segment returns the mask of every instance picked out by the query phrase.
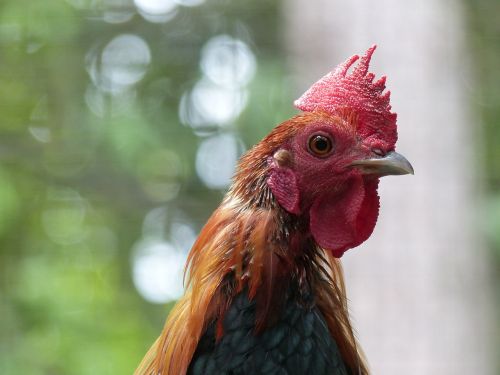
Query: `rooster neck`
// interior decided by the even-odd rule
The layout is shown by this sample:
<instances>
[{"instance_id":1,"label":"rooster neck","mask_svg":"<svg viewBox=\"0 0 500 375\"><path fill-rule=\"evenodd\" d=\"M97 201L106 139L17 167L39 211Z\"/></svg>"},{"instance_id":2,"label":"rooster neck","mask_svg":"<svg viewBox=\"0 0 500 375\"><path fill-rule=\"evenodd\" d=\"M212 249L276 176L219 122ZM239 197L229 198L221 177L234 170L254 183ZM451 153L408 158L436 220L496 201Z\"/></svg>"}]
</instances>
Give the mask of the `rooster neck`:
<instances>
[{"instance_id":1,"label":"rooster neck","mask_svg":"<svg viewBox=\"0 0 500 375\"><path fill-rule=\"evenodd\" d=\"M234 182L219 209L228 213L231 243L225 243L227 264L224 279L215 295L216 303L210 305L223 306L213 313L215 319L222 316L235 296L247 287L249 299L256 301L256 328L259 332L275 321L287 299L293 298L302 304L308 304L313 293L313 281L318 255L322 250L318 248L311 236L309 228L309 217L290 214L278 204L268 185L270 149L259 144L241 159ZM222 334L222 326L218 334Z\"/></svg>"},{"instance_id":2,"label":"rooster neck","mask_svg":"<svg viewBox=\"0 0 500 375\"><path fill-rule=\"evenodd\" d=\"M230 192L219 208L215 211L202 230L189 255L187 264L186 293L176 305L170 314L164 330L156 345L156 351L148 365L155 373L172 375L185 374L200 339L211 324L215 325L216 337L219 341L224 335L223 320L237 295L246 294L249 300L255 303L255 333L262 332L274 325L279 319L286 304L293 300L307 309L317 307L324 317L331 335L337 344L343 359L349 368L354 369L362 365L349 321L342 273L340 262L317 246L310 235L308 218L291 215L273 202L273 197L265 199L267 193L256 194L254 198L235 195Z\"/></svg>"},{"instance_id":3,"label":"rooster neck","mask_svg":"<svg viewBox=\"0 0 500 375\"><path fill-rule=\"evenodd\" d=\"M207 275L219 275L219 279L203 316L204 323L201 332L205 332L211 323L215 325L216 340L221 340L224 336L224 322L226 314L238 296L245 294L249 301L255 302L255 321L254 330L257 335L272 328L281 318L288 303L296 303L307 310L317 308L324 317L331 335L338 345L343 359L352 369L362 366L349 320L341 265L339 261L316 245L308 229L310 224L308 218L288 214L277 205L273 208L250 204L259 200L244 201L236 197L228 196L209 222L219 222L219 226L214 227L211 237L214 242L203 254L211 259L217 259L218 271L212 270L201 275L192 275L197 279L207 281ZM192 283L193 290L203 289L202 283Z\"/></svg>"},{"instance_id":4,"label":"rooster neck","mask_svg":"<svg viewBox=\"0 0 500 375\"><path fill-rule=\"evenodd\" d=\"M222 281L214 294L207 316L220 322L235 296L246 289L249 299L256 301L256 331L259 332L272 325L279 317L286 302L292 299L304 306L312 306L314 302L314 282L321 267L320 263L326 262L313 240L309 232L308 218L291 215L275 204L273 197L261 189L257 195L242 197L228 195L221 206L220 210L228 212L227 226L223 229L231 240L223 243L225 254L224 276ZM217 334L223 336L222 323Z\"/></svg>"}]
</instances>

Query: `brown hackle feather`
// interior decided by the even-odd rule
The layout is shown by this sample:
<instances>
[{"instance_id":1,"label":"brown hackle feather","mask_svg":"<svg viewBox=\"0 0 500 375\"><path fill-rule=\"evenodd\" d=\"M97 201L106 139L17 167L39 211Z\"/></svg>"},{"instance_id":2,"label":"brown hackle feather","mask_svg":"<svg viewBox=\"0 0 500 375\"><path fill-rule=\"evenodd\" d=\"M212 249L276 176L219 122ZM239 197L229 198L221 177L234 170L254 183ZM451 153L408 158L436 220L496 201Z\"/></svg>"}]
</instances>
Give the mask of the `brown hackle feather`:
<instances>
[{"instance_id":1,"label":"brown hackle feather","mask_svg":"<svg viewBox=\"0 0 500 375\"><path fill-rule=\"evenodd\" d=\"M171 311L160 336L148 352L134 375L185 375L200 338L210 322L217 322L216 335L218 340L224 335L222 320L235 295L248 288L250 298L255 298L257 307L256 335L273 323L279 314L292 279L302 288L312 291L314 302L320 310L347 366L354 374L367 375L368 370L350 324L344 281L340 261L316 246L308 235L308 226L296 217L287 213L276 203L266 183L268 160L288 138L293 136L304 122L314 120L335 121L347 131L355 131L355 118L349 113L340 111L339 119L320 113L303 113L278 126L261 142L242 157L232 186L221 205L212 215L202 230L189 255L186 266L185 280L186 292Z\"/></svg>"}]
</instances>

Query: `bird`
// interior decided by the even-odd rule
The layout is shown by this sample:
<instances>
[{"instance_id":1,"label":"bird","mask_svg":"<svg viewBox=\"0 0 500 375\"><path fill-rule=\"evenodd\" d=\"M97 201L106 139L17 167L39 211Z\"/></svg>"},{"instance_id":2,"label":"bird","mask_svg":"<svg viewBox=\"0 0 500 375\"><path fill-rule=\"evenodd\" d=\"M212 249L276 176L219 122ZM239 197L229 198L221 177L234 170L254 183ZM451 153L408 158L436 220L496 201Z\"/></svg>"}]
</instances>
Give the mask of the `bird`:
<instances>
[{"instance_id":1,"label":"bird","mask_svg":"<svg viewBox=\"0 0 500 375\"><path fill-rule=\"evenodd\" d=\"M392 111L385 75L378 79L368 69L377 45L373 45L361 57L355 54L311 86L293 105L301 112L276 126L268 135L240 158L232 183L221 203L203 227L188 256L185 277L185 292L170 312L161 334L146 354L136 371L135 375L306 375L338 375L369 374L369 368L350 321L341 258L345 252L356 247L369 238L373 231L379 214L378 188L380 176L414 174L413 167L405 157L395 151L397 137L397 114Z\"/></svg>"}]
</instances>

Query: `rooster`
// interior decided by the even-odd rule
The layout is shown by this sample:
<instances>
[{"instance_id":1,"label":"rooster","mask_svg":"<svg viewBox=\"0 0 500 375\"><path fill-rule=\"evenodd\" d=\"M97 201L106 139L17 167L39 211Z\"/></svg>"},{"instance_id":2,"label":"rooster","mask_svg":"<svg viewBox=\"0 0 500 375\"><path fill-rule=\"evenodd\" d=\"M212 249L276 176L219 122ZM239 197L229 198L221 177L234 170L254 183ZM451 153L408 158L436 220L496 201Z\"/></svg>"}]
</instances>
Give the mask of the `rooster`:
<instances>
[{"instance_id":1,"label":"rooster","mask_svg":"<svg viewBox=\"0 0 500 375\"><path fill-rule=\"evenodd\" d=\"M377 80L367 69L376 46L372 46L361 58L356 54L318 81L294 103L301 113L275 127L267 136L240 159L232 185L222 202L209 219L192 248L186 264L186 291L171 312L161 334L136 370L135 375L189 375L304 374L327 375L368 374L368 368L350 323L342 270L339 258L347 251L367 240L375 226L379 210L378 184L380 176L414 174L411 164L394 150L397 137L396 114L391 111L389 91L385 91L385 76Z\"/></svg>"}]
</instances>

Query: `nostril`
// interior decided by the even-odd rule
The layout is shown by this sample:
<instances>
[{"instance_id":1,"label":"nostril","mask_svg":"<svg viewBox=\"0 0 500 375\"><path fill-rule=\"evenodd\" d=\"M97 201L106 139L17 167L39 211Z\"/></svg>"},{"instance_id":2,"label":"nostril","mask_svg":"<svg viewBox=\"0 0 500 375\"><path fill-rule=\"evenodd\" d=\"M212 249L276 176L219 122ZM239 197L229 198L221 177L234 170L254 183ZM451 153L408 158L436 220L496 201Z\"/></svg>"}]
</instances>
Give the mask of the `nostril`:
<instances>
[{"instance_id":1,"label":"nostril","mask_svg":"<svg viewBox=\"0 0 500 375\"><path fill-rule=\"evenodd\" d=\"M372 151L375 154L379 156L385 156L386 154L382 149L378 148L372 148L371 152Z\"/></svg>"}]
</instances>

